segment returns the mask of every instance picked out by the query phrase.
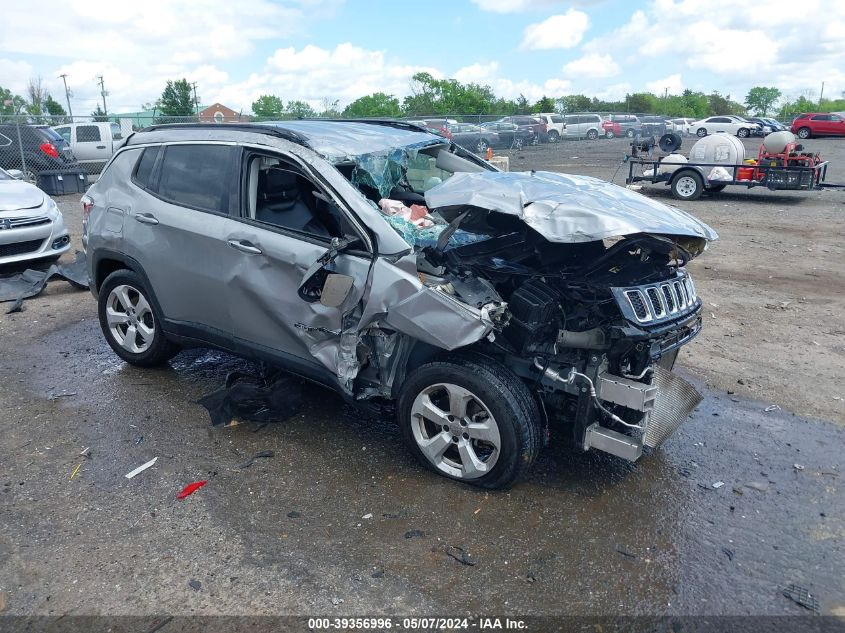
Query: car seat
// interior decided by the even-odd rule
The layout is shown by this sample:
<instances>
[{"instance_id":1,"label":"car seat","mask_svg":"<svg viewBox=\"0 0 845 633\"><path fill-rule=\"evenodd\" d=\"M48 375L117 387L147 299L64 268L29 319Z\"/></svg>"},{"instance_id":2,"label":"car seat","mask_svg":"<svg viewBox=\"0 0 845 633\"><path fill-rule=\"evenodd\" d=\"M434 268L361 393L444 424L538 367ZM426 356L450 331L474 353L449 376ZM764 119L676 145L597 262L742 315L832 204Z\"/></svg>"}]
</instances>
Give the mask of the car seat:
<instances>
[{"instance_id":1,"label":"car seat","mask_svg":"<svg viewBox=\"0 0 845 633\"><path fill-rule=\"evenodd\" d=\"M255 215L255 219L269 224L317 235L328 236L327 232L320 222L316 220L312 211L303 198L299 182L299 176L293 172L285 170L272 168L265 171L259 171L258 180L258 197Z\"/></svg>"}]
</instances>

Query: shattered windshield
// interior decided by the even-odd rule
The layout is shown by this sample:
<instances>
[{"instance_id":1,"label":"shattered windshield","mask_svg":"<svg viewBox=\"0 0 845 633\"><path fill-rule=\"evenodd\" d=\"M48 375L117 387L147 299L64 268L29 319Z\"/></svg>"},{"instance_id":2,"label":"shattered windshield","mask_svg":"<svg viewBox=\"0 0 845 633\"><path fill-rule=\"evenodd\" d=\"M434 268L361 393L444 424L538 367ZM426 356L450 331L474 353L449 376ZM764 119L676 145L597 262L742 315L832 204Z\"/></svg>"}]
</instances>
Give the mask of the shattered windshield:
<instances>
[{"instance_id":1,"label":"shattered windshield","mask_svg":"<svg viewBox=\"0 0 845 633\"><path fill-rule=\"evenodd\" d=\"M435 144L427 142L357 156L349 163L336 165L341 172L376 206L394 230L411 246L421 248L436 245L441 233L447 228L448 222L426 206L424 193L441 184L459 171L483 171L484 167L462 156L455 147L441 141ZM449 248L485 239L489 236L455 230L444 247Z\"/></svg>"}]
</instances>

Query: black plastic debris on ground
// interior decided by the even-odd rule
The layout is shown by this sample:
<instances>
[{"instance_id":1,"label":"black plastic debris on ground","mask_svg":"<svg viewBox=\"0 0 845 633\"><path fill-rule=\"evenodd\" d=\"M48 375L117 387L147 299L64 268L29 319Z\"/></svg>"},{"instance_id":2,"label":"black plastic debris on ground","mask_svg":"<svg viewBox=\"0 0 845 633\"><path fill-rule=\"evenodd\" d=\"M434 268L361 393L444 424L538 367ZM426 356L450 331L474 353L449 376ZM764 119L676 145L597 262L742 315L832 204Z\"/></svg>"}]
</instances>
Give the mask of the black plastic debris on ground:
<instances>
[{"instance_id":1,"label":"black plastic debris on ground","mask_svg":"<svg viewBox=\"0 0 845 633\"><path fill-rule=\"evenodd\" d=\"M281 422L297 414L302 406L302 387L298 379L284 372L269 370L258 376L249 375L241 372L232 372L227 376L224 388L207 395L196 402L208 410L212 426L228 426L235 420L264 423Z\"/></svg>"},{"instance_id":2,"label":"black plastic debris on ground","mask_svg":"<svg viewBox=\"0 0 845 633\"><path fill-rule=\"evenodd\" d=\"M251 466L253 462L257 459L262 458L270 458L274 457L274 451L270 450L264 450L256 453L243 463L235 467L238 469L245 469Z\"/></svg>"},{"instance_id":3,"label":"black plastic debris on ground","mask_svg":"<svg viewBox=\"0 0 845 633\"><path fill-rule=\"evenodd\" d=\"M810 594L808 590L795 584L791 584L782 591L783 595L797 604L818 614L820 611L820 606L818 600L814 595Z\"/></svg>"},{"instance_id":4,"label":"black plastic debris on ground","mask_svg":"<svg viewBox=\"0 0 845 633\"><path fill-rule=\"evenodd\" d=\"M14 301L13 305L7 310L7 314L23 311L23 300L40 294L48 282L56 278L62 279L70 283L75 289L88 289L88 276L86 258L84 253L77 251L75 261L70 264L53 264L46 270L27 269L20 273L8 276L0 277L0 302Z\"/></svg>"},{"instance_id":5,"label":"black plastic debris on ground","mask_svg":"<svg viewBox=\"0 0 845 633\"><path fill-rule=\"evenodd\" d=\"M475 566L476 562L472 560L467 552L462 547L456 546L449 546L446 551L447 555L456 560L463 565L468 566Z\"/></svg>"}]
</instances>

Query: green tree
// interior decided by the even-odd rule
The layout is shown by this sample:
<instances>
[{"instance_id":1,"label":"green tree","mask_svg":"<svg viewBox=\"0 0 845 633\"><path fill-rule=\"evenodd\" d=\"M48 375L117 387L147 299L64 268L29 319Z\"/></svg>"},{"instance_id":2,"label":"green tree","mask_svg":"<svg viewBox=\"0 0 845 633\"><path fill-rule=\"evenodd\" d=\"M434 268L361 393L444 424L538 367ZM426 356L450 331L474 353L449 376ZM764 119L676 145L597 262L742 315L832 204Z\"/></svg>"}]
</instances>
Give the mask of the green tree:
<instances>
[{"instance_id":1,"label":"green tree","mask_svg":"<svg viewBox=\"0 0 845 633\"><path fill-rule=\"evenodd\" d=\"M252 103L252 111L255 116L264 119L278 119L283 117L285 113L284 103L280 98L274 95L261 95L257 100Z\"/></svg>"},{"instance_id":2,"label":"green tree","mask_svg":"<svg viewBox=\"0 0 845 633\"><path fill-rule=\"evenodd\" d=\"M584 95L566 95L555 100L559 111L563 113L582 112L591 109L592 101Z\"/></svg>"},{"instance_id":3,"label":"green tree","mask_svg":"<svg viewBox=\"0 0 845 633\"><path fill-rule=\"evenodd\" d=\"M626 96L627 111L634 113L640 113L644 114L657 113L660 109L660 101L657 96L651 93L634 93Z\"/></svg>"},{"instance_id":4,"label":"green tree","mask_svg":"<svg viewBox=\"0 0 845 633\"><path fill-rule=\"evenodd\" d=\"M93 121L98 122L104 122L109 120L106 114L102 109L99 104L98 104L95 110L91 114Z\"/></svg>"},{"instance_id":5,"label":"green tree","mask_svg":"<svg viewBox=\"0 0 845 633\"><path fill-rule=\"evenodd\" d=\"M187 117L195 115L195 107L191 85L184 78L176 81L168 80L160 98L158 102L158 109L161 115L168 117Z\"/></svg>"},{"instance_id":6,"label":"green tree","mask_svg":"<svg viewBox=\"0 0 845 633\"><path fill-rule=\"evenodd\" d=\"M397 118L401 116L402 112L399 101L396 97L381 92L377 92L370 95L361 97L348 104L343 111L343 116L351 118L376 117L384 117Z\"/></svg>"},{"instance_id":7,"label":"green tree","mask_svg":"<svg viewBox=\"0 0 845 633\"><path fill-rule=\"evenodd\" d=\"M0 115L4 115L6 116L19 114L26 104L25 100L22 96L14 94L8 89L0 86Z\"/></svg>"},{"instance_id":8,"label":"green tree","mask_svg":"<svg viewBox=\"0 0 845 633\"><path fill-rule=\"evenodd\" d=\"M320 118L339 118L342 116L340 111L338 109L339 100L328 97L324 97L322 100L322 108L319 114Z\"/></svg>"},{"instance_id":9,"label":"green tree","mask_svg":"<svg viewBox=\"0 0 845 633\"><path fill-rule=\"evenodd\" d=\"M48 94L45 102L45 106L48 113L52 116L65 116L67 113L61 104L55 100L54 100L52 96Z\"/></svg>"},{"instance_id":10,"label":"green tree","mask_svg":"<svg viewBox=\"0 0 845 633\"><path fill-rule=\"evenodd\" d=\"M716 115L740 115L745 113L745 109L743 105L731 100L729 95L724 98L718 91L714 91L707 97L710 105L711 114Z\"/></svg>"},{"instance_id":11,"label":"green tree","mask_svg":"<svg viewBox=\"0 0 845 633\"><path fill-rule=\"evenodd\" d=\"M536 102L532 108L534 112L541 113L549 113L555 111L555 100L551 98L544 95L543 97Z\"/></svg>"},{"instance_id":12,"label":"green tree","mask_svg":"<svg viewBox=\"0 0 845 633\"><path fill-rule=\"evenodd\" d=\"M289 101L285 110L288 117L297 119L308 118L313 118L317 117L317 113L314 108L304 101L295 100L293 101Z\"/></svg>"},{"instance_id":13,"label":"green tree","mask_svg":"<svg viewBox=\"0 0 845 633\"><path fill-rule=\"evenodd\" d=\"M762 87L758 86L750 89L745 99L746 106L754 111L758 116L766 116L769 110L781 96L781 91L775 87Z\"/></svg>"},{"instance_id":14,"label":"green tree","mask_svg":"<svg viewBox=\"0 0 845 633\"><path fill-rule=\"evenodd\" d=\"M489 86L471 83L463 84L453 79L436 79L428 73L420 72L412 76L410 87L411 94L404 98L404 105L405 115L448 114L487 114L492 113L497 102L496 96Z\"/></svg>"}]
</instances>

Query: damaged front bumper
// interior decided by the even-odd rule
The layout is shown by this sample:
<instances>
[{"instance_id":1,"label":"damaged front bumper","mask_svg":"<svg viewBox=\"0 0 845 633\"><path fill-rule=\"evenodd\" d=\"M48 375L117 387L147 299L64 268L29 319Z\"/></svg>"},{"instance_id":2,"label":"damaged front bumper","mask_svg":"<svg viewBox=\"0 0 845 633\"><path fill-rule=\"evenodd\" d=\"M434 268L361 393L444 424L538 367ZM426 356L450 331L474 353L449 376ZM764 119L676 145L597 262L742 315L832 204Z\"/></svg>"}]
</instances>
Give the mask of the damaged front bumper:
<instances>
[{"instance_id":1,"label":"damaged front bumper","mask_svg":"<svg viewBox=\"0 0 845 633\"><path fill-rule=\"evenodd\" d=\"M593 448L607 452L634 462L641 456L643 447L658 448L668 439L701 401L702 397L692 385L672 372L657 365L653 369L652 384L648 385L609 374L599 374L596 392L597 398L603 402L616 404L632 410L642 412L643 416L636 433L628 434L605 427L595 422L586 428L582 446L585 451Z\"/></svg>"}]
</instances>

